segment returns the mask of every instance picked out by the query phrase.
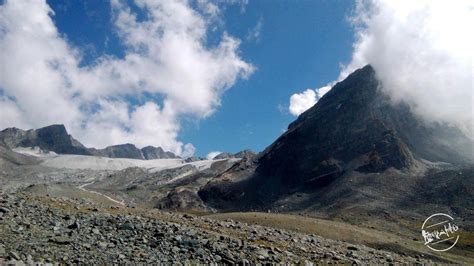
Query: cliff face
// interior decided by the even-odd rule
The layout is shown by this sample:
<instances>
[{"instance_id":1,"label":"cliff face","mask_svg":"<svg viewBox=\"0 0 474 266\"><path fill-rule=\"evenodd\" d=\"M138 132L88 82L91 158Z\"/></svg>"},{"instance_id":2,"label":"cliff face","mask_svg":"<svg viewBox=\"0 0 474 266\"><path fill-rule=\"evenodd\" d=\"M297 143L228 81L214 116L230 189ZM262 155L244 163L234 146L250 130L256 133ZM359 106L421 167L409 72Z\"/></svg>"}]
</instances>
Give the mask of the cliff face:
<instances>
[{"instance_id":1,"label":"cliff face","mask_svg":"<svg viewBox=\"0 0 474 266\"><path fill-rule=\"evenodd\" d=\"M70 135L68 133L63 125L53 125L34 130L24 130L16 128L8 128L0 132L0 139L8 148L23 147L39 147L44 150L53 151L60 154L71 154L90 155L91 153L81 144Z\"/></svg>"}]
</instances>

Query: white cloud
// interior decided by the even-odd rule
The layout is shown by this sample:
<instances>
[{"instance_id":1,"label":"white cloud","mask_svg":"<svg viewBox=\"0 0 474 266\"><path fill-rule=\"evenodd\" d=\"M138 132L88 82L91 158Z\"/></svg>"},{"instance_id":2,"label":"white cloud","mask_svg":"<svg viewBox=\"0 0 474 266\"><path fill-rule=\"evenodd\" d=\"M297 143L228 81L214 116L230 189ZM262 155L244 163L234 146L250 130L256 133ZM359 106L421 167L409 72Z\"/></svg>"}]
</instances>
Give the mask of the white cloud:
<instances>
[{"instance_id":1,"label":"white cloud","mask_svg":"<svg viewBox=\"0 0 474 266\"><path fill-rule=\"evenodd\" d=\"M71 133L87 145L98 147L126 142L135 143L140 146L147 145L156 145L180 154L194 152L194 147L190 144L185 145L177 140L180 128L179 117L190 115L198 119L208 117L220 104L220 98L224 91L233 86L238 79L248 77L254 70L253 66L241 59L238 53L240 41L224 32L219 44L213 48L206 47L207 32L219 12L219 7L205 0L198 1L200 12L192 8L188 2L168 1L135 0L136 5L147 13L147 20L139 22L125 1L111 0L116 30L127 49L124 58L116 58L104 55L90 66L78 67L81 60L80 51L68 43L58 31L51 18L54 13L45 1L31 0L11 0L0 6L0 93L1 126L38 127L54 123L64 123ZM132 105L123 98L130 97L142 98L143 94L160 95L163 99L162 103L149 101L141 105Z\"/></svg>"},{"instance_id":2,"label":"white cloud","mask_svg":"<svg viewBox=\"0 0 474 266\"><path fill-rule=\"evenodd\" d=\"M369 63L373 66L382 82L384 90L391 97L394 102L404 101L410 105L417 114L429 121L433 121L453 123L460 125L469 125L473 120L473 70L474 36L471 31L474 24L474 3L470 1L462 1L420 0L416 1L358 1L353 23L356 27L356 41L351 62L342 70L340 78L344 77L355 69Z\"/></svg>"},{"instance_id":3,"label":"white cloud","mask_svg":"<svg viewBox=\"0 0 474 266\"><path fill-rule=\"evenodd\" d=\"M316 95L315 91L311 89L308 89L301 93L299 93L293 94L290 98L290 102L289 109L290 113L296 116L297 116L308 109L316 103Z\"/></svg>"},{"instance_id":4,"label":"white cloud","mask_svg":"<svg viewBox=\"0 0 474 266\"><path fill-rule=\"evenodd\" d=\"M474 35L472 29L474 22L474 2L461 0L457 1L425 0L396 1L386 0L369 1L357 0L356 9L351 20L355 29L356 39L351 62L343 66L338 79L330 84L344 79L356 69L370 63L376 71L378 78L382 81L384 90L394 102L404 101L410 105L416 114L428 121L433 121L454 123L474 132L473 115L474 100L473 89L473 71ZM301 108L295 114L299 113L305 108Z\"/></svg>"},{"instance_id":5,"label":"white cloud","mask_svg":"<svg viewBox=\"0 0 474 266\"><path fill-rule=\"evenodd\" d=\"M330 83L332 84L329 84L320 88L316 89L317 97L318 100L323 97L326 93L330 91L330 90L334 84Z\"/></svg>"},{"instance_id":6,"label":"white cloud","mask_svg":"<svg viewBox=\"0 0 474 266\"><path fill-rule=\"evenodd\" d=\"M318 100L326 94L332 87L328 85L315 90L311 89L308 89L301 93L297 93L293 94L290 98L289 112L293 115L297 116L299 115L316 104Z\"/></svg>"},{"instance_id":7,"label":"white cloud","mask_svg":"<svg viewBox=\"0 0 474 266\"><path fill-rule=\"evenodd\" d=\"M211 160L218 155L222 153L221 151L213 151L209 153L208 153L206 157L208 160Z\"/></svg>"}]
</instances>

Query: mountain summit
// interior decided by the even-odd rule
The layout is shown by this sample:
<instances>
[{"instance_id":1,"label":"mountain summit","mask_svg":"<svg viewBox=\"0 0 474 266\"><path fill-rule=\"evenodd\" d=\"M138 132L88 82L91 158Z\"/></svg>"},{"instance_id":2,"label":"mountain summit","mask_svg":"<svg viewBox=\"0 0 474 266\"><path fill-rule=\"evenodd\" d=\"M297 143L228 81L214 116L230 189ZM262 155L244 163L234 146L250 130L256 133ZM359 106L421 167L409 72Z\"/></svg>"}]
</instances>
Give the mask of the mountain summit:
<instances>
[{"instance_id":1,"label":"mountain summit","mask_svg":"<svg viewBox=\"0 0 474 266\"><path fill-rule=\"evenodd\" d=\"M311 180L315 181L336 176L348 170L355 170L361 172L381 172L391 167L398 169L414 167L415 160L423 160L456 164L472 162L472 154L469 154L472 143L456 128L438 124L428 125L411 113L409 107L402 103L394 105L385 94L373 68L368 65L353 73L343 81L337 84L314 106L299 116L297 120L290 124L286 132L265 150L259 162L258 172L264 175L281 178L285 183L294 184ZM456 141L447 141L455 137Z\"/></svg>"},{"instance_id":2,"label":"mountain summit","mask_svg":"<svg viewBox=\"0 0 474 266\"><path fill-rule=\"evenodd\" d=\"M232 209L253 208L283 208L294 209L311 206L323 202L340 204L345 196L352 203L368 193L383 200L385 196L394 193L393 197L398 198L408 193L403 186L419 186L414 183L432 168L459 166L472 163L472 142L459 129L443 124L428 124L413 114L408 105L401 103L395 105L383 91L383 85L379 81L373 68L369 64L351 74L343 81L338 83L311 108L304 112L289 126L287 131L261 153L258 159L247 163L245 167L235 167L210 183L200 191L201 197L216 208ZM309 197L302 197L296 201L288 198L300 192ZM392 177L390 181L380 178L381 174Z\"/></svg>"},{"instance_id":3,"label":"mountain summit","mask_svg":"<svg viewBox=\"0 0 474 266\"><path fill-rule=\"evenodd\" d=\"M10 148L23 147L38 147L43 150L53 151L59 154L71 154L90 155L91 153L78 141L68 134L64 125L59 124L55 125L52 125L37 129L24 130L16 128L8 128L0 131L0 141Z\"/></svg>"}]
</instances>

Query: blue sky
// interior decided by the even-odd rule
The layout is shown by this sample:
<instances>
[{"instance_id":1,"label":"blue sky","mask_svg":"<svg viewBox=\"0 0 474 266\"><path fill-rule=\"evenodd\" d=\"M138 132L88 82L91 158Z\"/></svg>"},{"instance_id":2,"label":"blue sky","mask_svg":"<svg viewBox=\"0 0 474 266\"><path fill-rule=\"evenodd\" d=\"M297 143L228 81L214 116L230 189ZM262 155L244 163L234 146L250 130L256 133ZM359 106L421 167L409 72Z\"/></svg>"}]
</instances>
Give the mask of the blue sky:
<instances>
[{"instance_id":1,"label":"blue sky","mask_svg":"<svg viewBox=\"0 0 474 266\"><path fill-rule=\"evenodd\" d=\"M101 148L113 144L133 143L140 147L148 145L158 146L185 157L194 153L203 157L211 151L236 152L247 147L259 152L273 142L297 115L313 105L334 83L341 80L354 70L370 63L375 69L383 90L394 102L405 101L415 113L426 120L460 125L472 134L472 64L474 40L470 34L473 14L472 1L380 1L266 0L105 0L101 1L51 0L0 0L0 94L0 127L37 128L52 124L64 124L70 133L87 146Z\"/></svg>"},{"instance_id":2,"label":"blue sky","mask_svg":"<svg viewBox=\"0 0 474 266\"><path fill-rule=\"evenodd\" d=\"M256 71L246 80L240 80L221 97L221 105L211 116L203 119L182 118L182 128L179 133L179 139L184 142L191 142L197 149L196 154L203 156L209 152L217 150L235 152L245 148L260 151L277 138L295 117L288 112L288 99L294 93L309 88L318 88L337 78L341 63L347 63L350 59L353 40L353 33L347 19L354 7L352 1L318 1L300 0L298 1L251 1L243 8L239 5L230 5L223 8L221 29L210 35L209 43L224 30L233 36L241 39L240 54L242 58L256 67ZM92 64L100 55L107 54L122 57L125 50L113 29L110 4L106 1L77 1L47 0L55 13L53 20L59 30L73 46L80 47L84 54L82 65ZM261 27L258 38L248 36L260 22ZM142 11L137 8L136 13L143 15Z\"/></svg>"},{"instance_id":3,"label":"blue sky","mask_svg":"<svg viewBox=\"0 0 474 266\"><path fill-rule=\"evenodd\" d=\"M337 79L343 65L351 61L354 33L348 19L354 10L355 3L351 1L283 1L207 0L187 1L115 0L94 1L54 0L0 1L0 47L3 53L1 62L10 64L0 78L0 91L1 127L37 128L55 123L65 124L70 133L87 146L100 147L128 142L138 146L153 145L184 155L193 153L202 157L212 151L236 152L243 149L262 150L278 137L295 117L288 110L291 96L309 88L318 89Z\"/></svg>"}]
</instances>

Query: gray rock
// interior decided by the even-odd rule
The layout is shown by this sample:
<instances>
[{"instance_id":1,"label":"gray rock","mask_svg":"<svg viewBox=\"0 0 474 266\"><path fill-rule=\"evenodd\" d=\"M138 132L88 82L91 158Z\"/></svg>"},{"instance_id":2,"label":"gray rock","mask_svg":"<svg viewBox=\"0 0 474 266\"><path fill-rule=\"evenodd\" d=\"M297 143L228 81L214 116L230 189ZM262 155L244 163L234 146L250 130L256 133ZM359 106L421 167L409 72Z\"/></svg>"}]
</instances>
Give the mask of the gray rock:
<instances>
[{"instance_id":1,"label":"gray rock","mask_svg":"<svg viewBox=\"0 0 474 266\"><path fill-rule=\"evenodd\" d=\"M76 229L79 229L80 227L80 226L79 222L76 221L66 227L69 229L74 229L72 230Z\"/></svg>"},{"instance_id":2,"label":"gray rock","mask_svg":"<svg viewBox=\"0 0 474 266\"><path fill-rule=\"evenodd\" d=\"M135 228L134 224L133 224L130 222L126 222L122 224L121 224L118 229L121 230L134 230Z\"/></svg>"},{"instance_id":3,"label":"gray rock","mask_svg":"<svg viewBox=\"0 0 474 266\"><path fill-rule=\"evenodd\" d=\"M72 243L73 242L72 239L65 237L53 237L55 238L50 238L49 241L50 242L61 245L68 245Z\"/></svg>"},{"instance_id":4,"label":"gray rock","mask_svg":"<svg viewBox=\"0 0 474 266\"><path fill-rule=\"evenodd\" d=\"M21 260L20 256L15 252L14 251L10 251L9 254L9 256L15 260L19 261L20 260Z\"/></svg>"}]
</instances>

